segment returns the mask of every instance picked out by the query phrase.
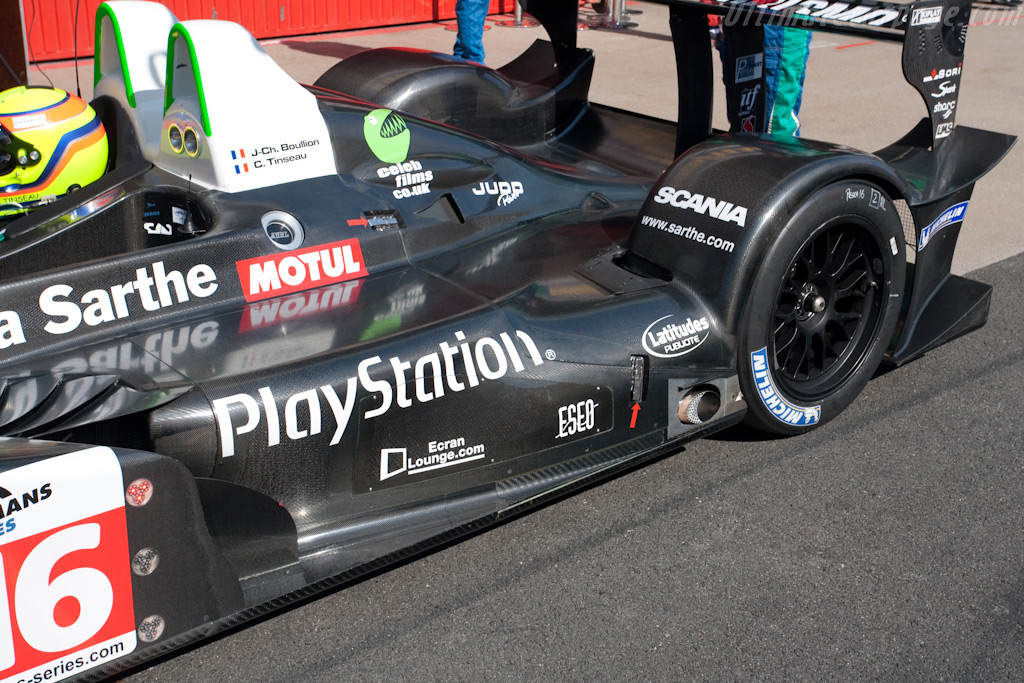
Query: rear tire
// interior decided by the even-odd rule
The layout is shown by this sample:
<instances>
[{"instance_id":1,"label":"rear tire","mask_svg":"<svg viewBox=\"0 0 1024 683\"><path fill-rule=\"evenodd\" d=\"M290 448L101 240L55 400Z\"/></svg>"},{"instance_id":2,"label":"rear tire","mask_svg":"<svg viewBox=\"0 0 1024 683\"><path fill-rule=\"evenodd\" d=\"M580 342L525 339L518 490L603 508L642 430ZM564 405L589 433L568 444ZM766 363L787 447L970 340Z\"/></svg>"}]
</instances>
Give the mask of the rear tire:
<instances>
[{"instance_id":1,"label":"rear tire","mask_svg":"<svg viewBox=\"0 0 1024 683\"><path fill-rule=\"evenodd\" d=\"M906 269L902 224L889 197L879 187L861 180L834 183L814 193L797 209L781 231L758 272L740 331L738 365L740 384L747 403L747 422L758 429L782 435L805 432L835 417L853 401L873 375L891 339L901 307Z\"/></svg>"}]
</instances>

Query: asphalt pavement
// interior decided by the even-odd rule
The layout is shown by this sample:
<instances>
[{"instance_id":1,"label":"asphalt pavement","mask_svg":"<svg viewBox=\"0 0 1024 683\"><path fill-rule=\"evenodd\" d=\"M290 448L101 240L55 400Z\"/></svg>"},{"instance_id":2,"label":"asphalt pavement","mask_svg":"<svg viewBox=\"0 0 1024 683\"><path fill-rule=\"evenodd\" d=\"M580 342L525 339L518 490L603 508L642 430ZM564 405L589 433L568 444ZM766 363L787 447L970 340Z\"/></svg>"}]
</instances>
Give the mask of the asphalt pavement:
<instances>
[{"instance_id":1,"label":"asphalt pavement","mask_svg":"<svg viewBox=\"0 0 1024 683\"><path fill-rule=\"evenodd\" d=\"M1019 206L1024 153L1018 148L978 185L965 222L954 270L996 286L989 325L873 381L846 413L808 435L770 440L741 429L688 445L685 450L453 546L284 611L130 676L130 681L618 681L743 680L1020 681L1024 673L1024 432L1020 425L1023 378L1024 243ZM898 138L926 113L920 98L902 78L898 45L819 33L812 44L803 113L804 135L872 150ZM668 119L675 117L674 61L663 7L636 2L635 29L580 32L580 43L598 54L592 100ZM978 3L968 37L957 123L1024 136L1024 21L1020 10ZM455 35L440 24L428 24L391 30L310 36L266 43L266 50L300 81L311 82L336 61L369 47L401 45L448 52ZM493 27L484 36L490 66L501 66L541 35L541 30ZM62 64L45 71L60 86L74 89L74 71ZM84 95L88 97L91 62L80 64ZM720 106L715 125L725 125Z\"/></svg>"}]
</instances>

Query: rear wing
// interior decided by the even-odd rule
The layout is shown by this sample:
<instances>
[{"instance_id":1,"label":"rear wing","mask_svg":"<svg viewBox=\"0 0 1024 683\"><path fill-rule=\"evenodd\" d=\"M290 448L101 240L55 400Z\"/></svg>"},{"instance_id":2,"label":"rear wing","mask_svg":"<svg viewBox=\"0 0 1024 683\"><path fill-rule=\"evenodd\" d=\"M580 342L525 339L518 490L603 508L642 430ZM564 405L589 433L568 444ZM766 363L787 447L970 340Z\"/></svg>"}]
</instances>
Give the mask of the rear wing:
<instances>
[{"instance_id":1,"label":"rear wing","mask_svg":"<svg viewBox=\"0 0 1024 683\"><path fill-rule=\"evenodd\" d=\"M910 4L856 0L847 3L834 0L780 0L762 5L744 0L647 0L670 7L670 23L675 51L679 89L676 155L710 135L714 86L711 51L708 47L707 15L723 15L725 28L773 25L844 34L903 44L902 68L905 78L921 95L927 107L932 129L931 147L936 150L954 130L967 27L971 10L971 0L924 0ZM557 59L576 49L576 16L578 4L575 0L526 0L524 8L544 25L555 48Z\"/></svg>"}]
</instances>

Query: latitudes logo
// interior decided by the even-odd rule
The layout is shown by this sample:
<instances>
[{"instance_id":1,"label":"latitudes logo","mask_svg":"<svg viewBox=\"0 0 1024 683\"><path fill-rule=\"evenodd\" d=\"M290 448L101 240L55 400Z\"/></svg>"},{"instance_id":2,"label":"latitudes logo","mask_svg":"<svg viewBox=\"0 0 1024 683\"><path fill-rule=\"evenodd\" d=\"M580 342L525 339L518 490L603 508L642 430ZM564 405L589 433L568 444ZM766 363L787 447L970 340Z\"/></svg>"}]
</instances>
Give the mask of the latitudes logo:
<instances>
[{"instance_id":1,"label":"latitudes logo","mask_svg":"<svg viewBox=\"0 0 1024 683\"><path fill-rule=\"evenodd\" d=\"M758 394L762 402L777 419L781 422L795 426L810 426L820 421L821 406L801 407L792 404L781 397L776 388L768 366L767 351L766 347L751 353L751 363Z\"/></svg>"},{"instance_id":2,"label":"latitudes logo","mask_svg":"<svg viewBox=\"0 0 1024 683\"><path fill-rule=\"evenodd\" d=\"M651 355L662 358L670 358L684 355L696 349L710 336L710 324L705 316L698 319L687 318L685 322L679 323L666 322L674 315L668 315L657 320L649 326L644 332L642 340L643 346Z\"/></svg>"}]
</instances>

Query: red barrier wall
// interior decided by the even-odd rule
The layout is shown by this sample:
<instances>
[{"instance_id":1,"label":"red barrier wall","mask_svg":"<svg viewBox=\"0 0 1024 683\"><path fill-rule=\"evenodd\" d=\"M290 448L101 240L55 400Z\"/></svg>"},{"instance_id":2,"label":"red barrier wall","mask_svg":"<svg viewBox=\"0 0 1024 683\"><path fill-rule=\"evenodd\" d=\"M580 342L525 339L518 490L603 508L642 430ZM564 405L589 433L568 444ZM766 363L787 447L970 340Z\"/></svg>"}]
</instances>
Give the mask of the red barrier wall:
<instances>
[{"instance_id":1,"label":"red barrier wall","mask_svg":"<svg viewBox=\"0 0 1024 683\"><path fill-rule=\"evenodd\" d=\"M217 18L241 23L257 38L268 38L454 19L455 0L161 0L180 20ZM23 0L30 61L47 61L73 58L75 53L75 19L76 5L78 12L77 48L79 56L91 56L93 52L93 18L101 0ZM514 0L491 0L491 13L511 13L514 9Z\"/></svg>"}]
</instances>

